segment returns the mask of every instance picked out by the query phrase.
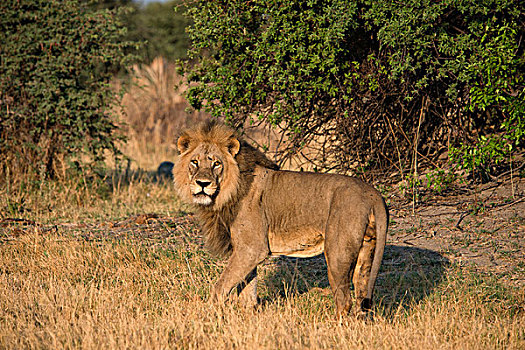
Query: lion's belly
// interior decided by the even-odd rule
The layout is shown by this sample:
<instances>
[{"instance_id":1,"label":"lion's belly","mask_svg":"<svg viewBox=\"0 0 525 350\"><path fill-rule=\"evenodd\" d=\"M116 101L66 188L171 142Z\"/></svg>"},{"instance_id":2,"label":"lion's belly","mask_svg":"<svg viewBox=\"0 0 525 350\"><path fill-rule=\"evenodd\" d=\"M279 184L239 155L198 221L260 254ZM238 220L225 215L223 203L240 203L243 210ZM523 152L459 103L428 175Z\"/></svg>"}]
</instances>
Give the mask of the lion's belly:
<instances>
[{"instance_id":1,"label":"lion's belly","mask_svg":"<svg viewBox=\"0 0 525 350\"><path fill-rule=\"evenodd\" d=\"M282 255L286 256L303 258L312 257L321 254L324 250L324 232L310 228L301 228L292 230L273 232L271 229L268 233L269 243L271 255L277 256Z\"/></svg>"}]
</instances>

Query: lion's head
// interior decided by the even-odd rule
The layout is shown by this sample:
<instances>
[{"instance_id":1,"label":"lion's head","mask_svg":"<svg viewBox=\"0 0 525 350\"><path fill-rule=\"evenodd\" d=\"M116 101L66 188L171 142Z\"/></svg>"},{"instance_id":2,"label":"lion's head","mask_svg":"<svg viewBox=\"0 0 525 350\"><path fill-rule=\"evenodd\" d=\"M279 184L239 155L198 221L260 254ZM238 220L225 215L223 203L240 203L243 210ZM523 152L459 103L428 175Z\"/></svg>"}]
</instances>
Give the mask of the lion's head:
<instances>
[{"instance_id":1,"label":"lion's head","mask_svg":"<svg viewBox=\"0 0 525 350\"><path fill-rule=\"evenodd\" d=\"M192 204L216 209L222 207L235 196L239 182L239 168L235 158L240 149L240 143L233 130L223 125L212 122L202 124L196 128L184 131L177 141L177 145L180 155L174 169L174 181L181 197Z\"/></svg>"},{"instance_id":2,"label":"lion's head","mask_svg":"<svg viewBox=\"0 0 525 350\"><path fill-rule=\"evenodd\" d=\"M277 165L271 161L262 153L244 141L240 141L235 132L226 126L213 121L208 121L193 128L183 131L177 142L180 155L173 168L173 179L180 197L187 202L194 205L201 222L207 248L214 254L220 256L227 254L231 249L231 241L228 226L234 219L237 207L242 197L246 195L253 180L253 173L256 166L278 169Z\"/></svg>"}]
</instances>

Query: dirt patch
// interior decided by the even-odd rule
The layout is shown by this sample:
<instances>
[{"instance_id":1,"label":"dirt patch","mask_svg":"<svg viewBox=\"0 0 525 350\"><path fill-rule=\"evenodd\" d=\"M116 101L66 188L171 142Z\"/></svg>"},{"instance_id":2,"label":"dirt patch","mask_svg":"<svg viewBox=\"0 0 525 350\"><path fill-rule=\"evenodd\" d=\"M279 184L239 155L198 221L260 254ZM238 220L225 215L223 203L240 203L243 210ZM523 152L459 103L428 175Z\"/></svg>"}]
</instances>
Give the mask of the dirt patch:
<instances>
[{"instance_id":1,"label":"dirt patch","mask_svg":"<svg viewBox=\"0 0 525 350\"><path fill-rule=\"evenodd\" d=\"M144 244L169 249L175 246L183 246L186 250L202 249L202 240L199 234L199 229L192 214L175 217L167 217L151 213L131 216L122 220L87 223L69 223L53 225L41 225L30 220L0 219L0 243L16 239L21 235L28 234L46 235L51 233L76 237L78 239L89 241L97 241L110 239L119 240L139 240Z\"/></svg>"},{"instance_id":2,"label":"dirt patch","mask_svg":"<svg viewBox=\"0 0 525 350\"><path fill-rule=\"evenodd\" d=\"M481 272L493 274L511 284L521 286L525 286L525 179L506 179L508 180L483 185L468 189L461 189L461 193L444 197L436 196L427 198L414 207L410 201L404 201L396 192L392 194L390 207L391 219L388 244L426 249L439 253L452 262L470 266Z\"/></svg>"}]
</instances>

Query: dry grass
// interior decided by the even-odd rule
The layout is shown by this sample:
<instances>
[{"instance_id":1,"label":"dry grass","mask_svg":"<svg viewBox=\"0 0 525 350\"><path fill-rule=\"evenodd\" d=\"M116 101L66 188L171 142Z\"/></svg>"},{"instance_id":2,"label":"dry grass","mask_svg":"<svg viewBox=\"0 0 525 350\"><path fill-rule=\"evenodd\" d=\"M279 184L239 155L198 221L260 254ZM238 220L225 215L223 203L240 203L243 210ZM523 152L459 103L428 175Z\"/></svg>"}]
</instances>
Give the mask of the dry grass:
<instances>
[{"instance_id":1,"label":"dry grass","mask_svg":"<svg viewBox=\"0 0 525 350\"><path fill-rule=\"evenodd\" d=\"M124 171L120 173L109 172L105 175L92 174L45 181L34 179L29 179L22 176L0 184L0 219L5 218L21 218L42 223L54 223L88 221L102 221L114 218L121 218L136 214L153 212L165 215L174 214L182 209L180 201L176 197L169 181L157 179L155 171L129 170L127 176Z\"/></svg>"},{"instance_id":2,"label":"dry grass","mask_svg":"<svg viewBox=\"0 0 525 350\"><path fill-rule=\"evenodd\" d=\"M189 250L181 245L173 245L168 249L161 244L148 244L137 238L90 240L80 239L78 233L60 229L52 235L28 234L4 240L0 246L0 348L104 348L111 349L134 348L262 348L266 349L289 348L472 349L522 349L525 345L525 319L523 309L523 296L455 268L448 270L443 280L430 295L418 302L412 299L396 304L383 303L376 308L374 320L362 321L349 318L339 322L334 319L332 298L314 290L299 294L284 296L272 296L258 311L248 310L231 303L223 307L205 302L211 284L218 274L219 266L196 246ZM393 290L390 285L377 291L380 299ZM261 281L262 294L267 295L268 286ZM422 276L415 276L409 283L417 284Z\"/></svg>"},{"instance_id":3,"label":"dry grass","mask_svg":"<svg viewBox=\"0 0 525 350\"><path fill-rule=\"evenodd\" d=\"M134 66L132 74L132 86L123 98L123 113L121 117L129 125L128 136L132 139L136 139L156 145L171 142L179 129L205 119L205 115L198 112L185 112L188 105L181 95L183 88L175 89L181 83L181 77L175 72L175 65L160 57L154 60L149 66Z\"/></svg>"}]
</instances>

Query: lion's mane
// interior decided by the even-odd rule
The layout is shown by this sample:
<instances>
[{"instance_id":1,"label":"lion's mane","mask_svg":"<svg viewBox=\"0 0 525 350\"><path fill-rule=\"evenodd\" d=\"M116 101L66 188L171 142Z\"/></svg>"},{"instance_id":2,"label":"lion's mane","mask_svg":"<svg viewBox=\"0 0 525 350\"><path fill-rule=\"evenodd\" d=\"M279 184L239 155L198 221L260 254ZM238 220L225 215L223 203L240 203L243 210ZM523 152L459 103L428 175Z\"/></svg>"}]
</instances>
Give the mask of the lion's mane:
<instances>
[{"instance_id":1,"label":"lion's mane","mask_svg":"<svg viewBox=\"0 0 525 350\"><path fill-rule=\"evenodd\" d=\"M185 151L179 156L173 169L174 181L180 197L184 200L191 202L191 195L189 191L189 181L188 170L189 162L199 145L204 144L216 145L221 151L221 156L226 165L224 169L223 180L221 184L220 191L213 205L207 206L195 206L196 213L201 222L206 248L213 254L217 256L227 255L232 250L230 233L228 228L237 215L239 202L249 191L253 178L253 173L257 165L277 170L277 165L268 159L264 154L245 142L239 139L235 131L224 125L212 120L182 132L179 142L184 142ZM233 156L229 151L233 140L240 140L239 152Z\"/></svg>"}]
</instances>

